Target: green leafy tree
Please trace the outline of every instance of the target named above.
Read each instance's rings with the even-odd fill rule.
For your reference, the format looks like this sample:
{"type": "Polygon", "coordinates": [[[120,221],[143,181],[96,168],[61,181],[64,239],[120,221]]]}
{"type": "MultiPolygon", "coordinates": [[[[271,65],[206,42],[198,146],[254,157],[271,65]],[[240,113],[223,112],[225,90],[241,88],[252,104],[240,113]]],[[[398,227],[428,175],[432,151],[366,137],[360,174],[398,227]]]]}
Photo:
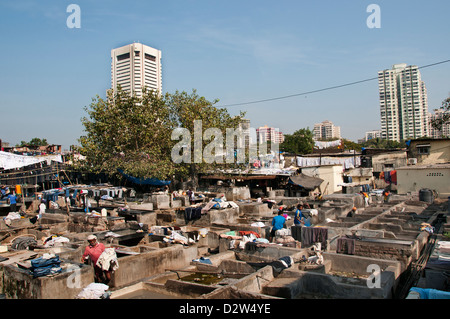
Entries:
{"type": "Polygon", "coordinates": [[[304,128],[296,131],[292,134],[285,134],[284,142],[280,144],[280,151],[291,153],[300,154],[308,154],[312,153],[314,145],[313,132],[308,128],[304,128]]]}
{"type": "Polygon", "coordinates": [[[375,138],[367,141],[362,144],[362,147],[369,148],[391,149],[401,148],[405,148],[406,146],[405,141],[398,142],[396,141],[388,140],[379,138],[375,138]]]}
{"type": "Polygon", "coordinates": [[[169,109],[164,102],[164,98],[153,91],[144,91],[142,97],[132,96],[119,88],[114,94],[111,89],[106,100],[97,96],[89,106],[84,108],[89,117],[83,117],[82,121],[86,134],[78,139],[81,145],[80,153],[86,157],[84,168],[96,172],[104,172],[112,175],[117,174],[117,170],[121,169],[126,173],[136,177],[149,178],[154,177],[163,179],[172,175],[175,169],[170,157],[170,134],[173,127],[169,117],[169,109]]]}
{"type": "MultiPolygon", "coordinates": [[[[82,119],[86,134],[80,137],[79,141],[81,145],[79,151],[87,158],[83,163],[83,168],[96,172],[103,172],[116,175],[118,169],[122,169],[125,173],[136,177],[147,178],[172,179],[173,176],[189,178],[196,180],[198,174],[207,170],[225,164],[215,163],[206,163],[203,158],[198,162],[194,161],[195,152],[186,162],[177,163],[172,159],[173,147],[179,142],[171,137],[176,128],[184,128],[190,138],[189,142],[190,150],[195,150],[192,144],[194,140],[194,120],[202,120],[200,136],[209,128],[217,128],[224,137],[228,128],[236,128],[244,114],[232,117],[225,109],[220,109],[213,106],[217,101],[211,102],[198,95],[195,90],[190,94],[178,91],[173,94],[158,95],[155,91],[144,91],[141,97],[133,96],[119,88],[115,93],[109,90],[107,100],[96,97],[89,107],[84,108],[88,115],[82,119]]],[[[204,139],[200,148],[200,153],[210,140],[204,139]]]]}
{"type": "Polygon", "coordinates": [[[36,137],[32,139],[28,142],[24,141],[21,141],[21,143],[15,146],[21,146],[19,147],[26,146],[43,146],[48,145],[48,143],[46,139],[41,139],[36,137]]]}
{"type": "Polygon", "coordinates": [[[342,141],[344,145],[344,149],[349,150],[361,151],[362,147],[362,145],[346,139],[342,139],[342,141]]]}

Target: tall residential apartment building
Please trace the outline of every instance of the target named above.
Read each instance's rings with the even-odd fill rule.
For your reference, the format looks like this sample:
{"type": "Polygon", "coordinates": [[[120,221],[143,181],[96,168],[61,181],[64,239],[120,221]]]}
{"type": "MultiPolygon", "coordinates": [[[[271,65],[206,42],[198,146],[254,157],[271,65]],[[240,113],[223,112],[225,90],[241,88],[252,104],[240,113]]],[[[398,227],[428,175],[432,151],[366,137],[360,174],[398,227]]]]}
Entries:
{"type": "Polygon", "coordinates": [[[278,128],[269,127],[266,125],[257,129],[256,128],[257,141],[258,143],[262,143],[270,141],[274,143],[280,144],[280,143],[284,142],[284,136],[282,132],[280,132],[278,128]]]}
{"type": "Polygon", "coordinates": [[[116,89],[119,85],[123,90],[140,97],[144,87],[157,91],[160,95],[162,92],[162,78],[161,51],[139,43],[134,43],[111,50],[111,88],[116,89]]]}
{"type": "Polygon", "coordinates": [[[418,67],[413,65],[409,66],[406,64],[395,64],[392,68],[378,72],[381,125],[381,138],[389,140],[398,141],[406,139],[413,139],[428,135],[428,108],[427,93],[425,85],[421,79],[421,75],[418,67]]]}
{"type": "Polygon", "coordinates": [[[336,138],[339,139],[341,138],[340,130],[340,126],[335,126],[331,121],[325,120],[324,122],[318,123],[314,125],[313,133],[313,137],[315,140],[336,138]]]}

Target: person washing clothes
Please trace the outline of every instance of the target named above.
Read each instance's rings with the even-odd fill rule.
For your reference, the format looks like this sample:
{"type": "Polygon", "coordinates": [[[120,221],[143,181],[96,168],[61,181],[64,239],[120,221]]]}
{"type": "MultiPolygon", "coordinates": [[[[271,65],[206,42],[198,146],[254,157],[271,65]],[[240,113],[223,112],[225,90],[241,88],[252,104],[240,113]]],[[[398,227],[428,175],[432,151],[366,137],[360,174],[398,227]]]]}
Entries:
{"type": "Polygon", "coordinates": [[[278,215],[273,218],[272,223],[272,227],[273,225],[270,235],[269,242],[273,242],[272,241],[275,236],[276,231],[280,229],[285,228],[285,225],[286,219],[282,216],[283,212],[284,211],[280,210],[278,211],[278,215]]]}
{"type": "Polygon", "coordinates": [[[387,189],[386,188],[383,192],[384,198],[384,203],[388,203],[389,201],[390,195],[390,191],[387,189]]]}
{"type": "Polygon", "coordinates": [[[353,217],[357,214],[356,213],[357,208],[355,207],[354,206],[350,212],[349,211],[346,217],[353,217]]]}
{"type": "Polygon", "coordinates": [[[90,235],[86,238],[89,244],[85,249],[85,251],[81,259],[81,262],[86,264],[90,261],[94,268],[95,274],[95,282],[102,283],[109,282],[111,274],[107,271],[104,272],[101,267],[97,266],[97,262],[100,256],[104,252],[105,248],[104,244],[97,241],[97,237],[94,235],[90,235]],[[104,277],[105,274],[106,280],[104,277]]]}
{"type": "Polygon", "coordinates": [[[309,227],[311,225],[309,220],[303,216],[302,212],[303,206],[302,204],[299,204],[298,203],[296,213],[295,211],[294,224],[296,226],[307,226],[309,227]]]}
{"type": "Polygon", "coordinates": [[[365,205],[365,207],[368,207],[369,205],[369,196],[367,192],[362,191],[360,192],[364,199],[365,205]]]}
{"type": "Polygon", "coordinates": [[[193,189],[189,189],[187,193],[189,201],[191,205],[195,204],[195,196],[194,191],[191,190],[193,189]]]}
{"type": "Polygon", "coordinates": [[[10,205],[10,212],[16,212],[17,210],[17,198],[15,194],[9,194],[7,197],[8,201],[10,205]]]}

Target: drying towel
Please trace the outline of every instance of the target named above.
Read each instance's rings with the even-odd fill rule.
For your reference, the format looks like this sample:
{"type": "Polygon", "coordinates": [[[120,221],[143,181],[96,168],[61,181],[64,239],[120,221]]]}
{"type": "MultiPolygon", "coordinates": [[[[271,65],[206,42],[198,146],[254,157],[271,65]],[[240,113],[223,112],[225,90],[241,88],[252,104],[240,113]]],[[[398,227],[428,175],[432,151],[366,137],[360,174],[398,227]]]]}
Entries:
{"type": "Polygon", "coordinates": [[[298,241],[301,241],[301,232],[302,226],[291,226],[291,233],[293,238],[298,241]]]}
{"type": "Polygon", "coordinates": [[[328,230],[327,228],[319,227],[302,227],[301,232],[301,239],[302,245],[303,247],[307,247],[317,242],[320,242],[324,248],[325,249],[327,244],[328,234],[328,230]]]}
{"type": "Polygon", "coordinates": [[[196,207],[187,207],[185,210],[185,219],[186,221],[198,219],[201,217],[202,207],[200,206],[196,207]]]}
{"type": "Polygon", "coordinates": [[[325,250],[326,248],[328,236],[328,230],[327,228],[319,227],[313,227],[313,242],[316,243],[321,243],[322,246],[325,250]]]}
{"type": "Polygon", "coordinates": [[[355,251],[355,239],[350,238],[346,237],[340,237],[337,241],[336,252],[339,253],[345,254],[354,255],[355,251]]]}
{"type": "Polygon", "coordinates": [[[396,185],[397,185],[397,177],[396,170],[394,170],[390,172],[391,180],[392,183],[396,185]]]}

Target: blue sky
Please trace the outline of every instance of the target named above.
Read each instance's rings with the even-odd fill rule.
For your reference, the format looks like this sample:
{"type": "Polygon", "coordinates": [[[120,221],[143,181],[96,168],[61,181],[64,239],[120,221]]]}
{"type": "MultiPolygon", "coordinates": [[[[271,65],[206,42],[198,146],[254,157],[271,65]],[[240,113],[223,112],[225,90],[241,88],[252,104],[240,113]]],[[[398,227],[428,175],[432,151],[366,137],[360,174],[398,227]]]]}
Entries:
{"type": "MultiPolygon", "coordinates": [[[[86,115],[84,109],[97,94],[103,97],[110,84],[110,50],[136,41],[162,50],[163,92],[188,91],[194,89],[209,100],[220,99],[217,107],[291,95],[376,77],[379,70],[386,69],[399,62],[421,66],[450,59],[450,49],[448,15],[450,4],[448,0],[417,1],[413,0],[280,1],[252,0],[231,1],[183,0],[153,1],[54,0],[26,1],[1,0],[0,5],[0,118],[0,139],[14,145],[22,140],[28,141],[35,137],[46,138],[50,143],[61,144],[66,149],[84,133],[80,118],[86,115]],[[81,29],[67,28],[67,8],[71,2],[81,7],[81,29]],[[366,10],[371,3],[379,5],[381,12],[381,28],[368,29],[366,21],[370,14],[366,10]]],[[[328,120],[341,127],[341,136],[355,141],[367,131],[380,128],[379,106],[377,81],[369,81],[358,85],[275,101],[227,107],[231,114],[246,111],[252,127],[267,125],[280,128],[283,133],[291,133],[300,128],[313,128],[315,123],[328,120]]],[[[440,107],[441,103],[450,93],[450,62],[421,70],[422,78],[427,85],[430,110],[440,107]]]]}

